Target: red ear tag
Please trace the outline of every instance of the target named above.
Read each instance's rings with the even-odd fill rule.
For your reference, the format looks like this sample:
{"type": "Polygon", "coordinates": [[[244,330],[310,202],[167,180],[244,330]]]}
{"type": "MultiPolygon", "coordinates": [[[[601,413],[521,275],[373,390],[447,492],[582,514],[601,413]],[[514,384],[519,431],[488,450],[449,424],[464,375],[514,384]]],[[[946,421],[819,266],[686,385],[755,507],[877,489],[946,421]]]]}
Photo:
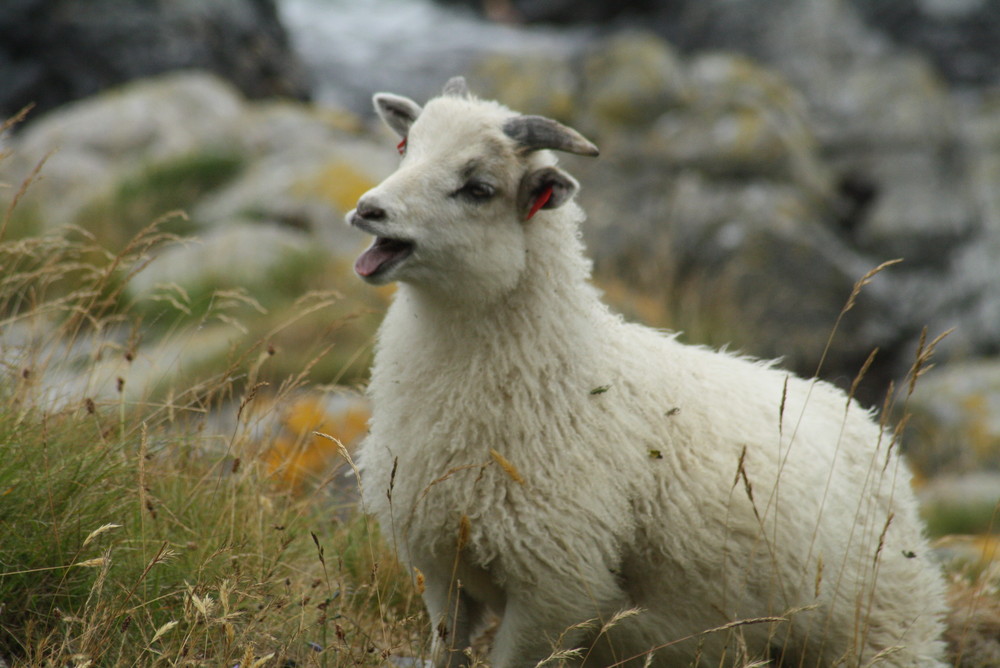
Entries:
{"type": "Polygon", "coordinates": [[[525,219],[525,220],[529,220],[549,201],[553,192],[553,187],[549,184],[537,198],[525,219]]]}
{"type": "Polygon", "coordinates": [[[405,136],[397,146],[397,149],[400,155],[404,155],[406,150],[407,143],[407,139],[405,136]]]}

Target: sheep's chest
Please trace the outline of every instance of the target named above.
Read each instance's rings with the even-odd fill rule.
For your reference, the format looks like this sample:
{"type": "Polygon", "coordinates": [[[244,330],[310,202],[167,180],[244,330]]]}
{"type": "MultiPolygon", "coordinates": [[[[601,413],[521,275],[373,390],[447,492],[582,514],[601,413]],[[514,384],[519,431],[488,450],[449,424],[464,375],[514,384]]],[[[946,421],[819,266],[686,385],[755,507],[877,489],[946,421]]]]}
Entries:
{"type": "MultiPolygon", "coordinates": [[[[369,390],[374,402],[372,429],[361,454],[367,509],[376,512],[387,534],[390,526],[397,545],[426,555],[454,553],[455,545],[464,547],[478,565],[505,570],[506,555],[526,554],[524,545],[547,546],[551,554],[564,555],[566,546],[582,539],[595,552],[580,559],[616,561],[619,544],[628,539],[635,478],[615,473],[624,464],[620,445],[630,439],[609,416],[612,407],[628,401],[623,384],[612,393],[596,391],[615,379],[600,357],[561,333],[538,331],[538,322],[481,322],[476,338],[467,332],[463,344],[407,301],[396,301],[386,320],[369,390]]],[[[507,314],[513,321],[522,316],[516,312],[507,314]]]]}
{"type": "Polygon", "coordinates": [[[377,511],[385,532],[390,526],[396,544],[406,549],[404,557],[413,564],[443,562],[452,565],[457,548],[468,567],[489,570],[491,581],[505,581],[512,571],[531,572],[537,570],[517,560],[529,557],[523,546],[531,545],[562,560],[579,558],[606,563],[608,568],[616,568],[620,544],[630,539],[628,490],[611,483],[614,467],[601,460],[578,432],[597,430],[595,421],[585,421],[586,408],[564,409],[538,399],[525,416],[529,401],[496,392],[493,406],[475,412],[447,410],[451,401],[430,391],[418,400],[411,396],[412,409],[403,412],[403,402],[388,404],[398,410],[375,415],[372,434],[363,449],[364,485],[369,508],[377,511]],[[593,552],[568,556],[564,547],[580,538],[581,533],[593,552]],[[604,494],[593,492],[600,485],[604,494]]]}

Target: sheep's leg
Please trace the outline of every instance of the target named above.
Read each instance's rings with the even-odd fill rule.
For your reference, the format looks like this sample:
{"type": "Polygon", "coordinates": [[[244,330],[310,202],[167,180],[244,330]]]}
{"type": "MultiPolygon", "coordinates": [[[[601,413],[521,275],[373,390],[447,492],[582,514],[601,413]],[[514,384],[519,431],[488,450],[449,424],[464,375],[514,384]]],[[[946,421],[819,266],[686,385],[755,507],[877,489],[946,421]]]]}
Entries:
{"type": "Polygon", "coordinates": [[[631,606],[612,580],[600,584],[595,577],[587,591],[563,591],[545,586],[525,588],[517,594],[510,594],[491,654],[491,663],[494,668],[532,668],[557,651],[586,647],[594,634],[593,625],[584,622],[607,621],[614,613],[631,606]]]}
{"type": "Polygon", "coordinates": [[[577,619],[565,624],[555,623],[551,620],[540,620],[536,610],[527,604],[523,604],[515,600],[510,600],[497,633],[491,656],[491,663],[494,668],[532,668],[559,649],[577,647],[583,640],[584,631],[570,628],[575,623],[583,620],[577,619]]]}
{"type": "Polygon", "coordinates": [[[468,595],[462,587],[461,582],[435,581],[428,579],[423,597],[432,622],[432,655],[435,668],[461,668],[468,666],[470,662],[465,650],[471,646],[471,637],[484,612],[483,606],[468,595]]]}

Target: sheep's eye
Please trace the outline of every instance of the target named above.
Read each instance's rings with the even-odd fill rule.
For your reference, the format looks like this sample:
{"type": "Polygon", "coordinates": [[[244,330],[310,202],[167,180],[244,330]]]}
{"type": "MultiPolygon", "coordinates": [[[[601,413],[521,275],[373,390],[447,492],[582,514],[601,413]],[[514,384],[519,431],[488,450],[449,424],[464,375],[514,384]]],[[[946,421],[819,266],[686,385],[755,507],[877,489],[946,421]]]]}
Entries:
{"type": "Polygon", "coordinates": [[[468,181],[457,193],[477,202],[483,202],[491,198],[496,192],[494,187],[487,183],[479,181],[468,181]]]}

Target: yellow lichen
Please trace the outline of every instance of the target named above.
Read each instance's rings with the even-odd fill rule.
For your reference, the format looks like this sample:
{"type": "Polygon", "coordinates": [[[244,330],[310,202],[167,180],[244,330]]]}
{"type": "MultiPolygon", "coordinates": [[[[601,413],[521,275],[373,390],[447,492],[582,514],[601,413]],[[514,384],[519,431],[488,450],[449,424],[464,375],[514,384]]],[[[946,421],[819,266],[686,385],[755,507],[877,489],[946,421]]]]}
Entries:
{"type": "Polygon", "coordinates": [[[281,423],[282,431],[263,455],[269,475],[294,490],[299,490],[307,480],[319,478],[330,469],[341,455],[336,441],[318,436],[312,432],[328,434],[348,447],[355,442],[367,431],[368,411],[356,404],[335,413],[328,411],[324,403],[316,397],[304,397],[295,401],[286,412],[281,423]]]}

